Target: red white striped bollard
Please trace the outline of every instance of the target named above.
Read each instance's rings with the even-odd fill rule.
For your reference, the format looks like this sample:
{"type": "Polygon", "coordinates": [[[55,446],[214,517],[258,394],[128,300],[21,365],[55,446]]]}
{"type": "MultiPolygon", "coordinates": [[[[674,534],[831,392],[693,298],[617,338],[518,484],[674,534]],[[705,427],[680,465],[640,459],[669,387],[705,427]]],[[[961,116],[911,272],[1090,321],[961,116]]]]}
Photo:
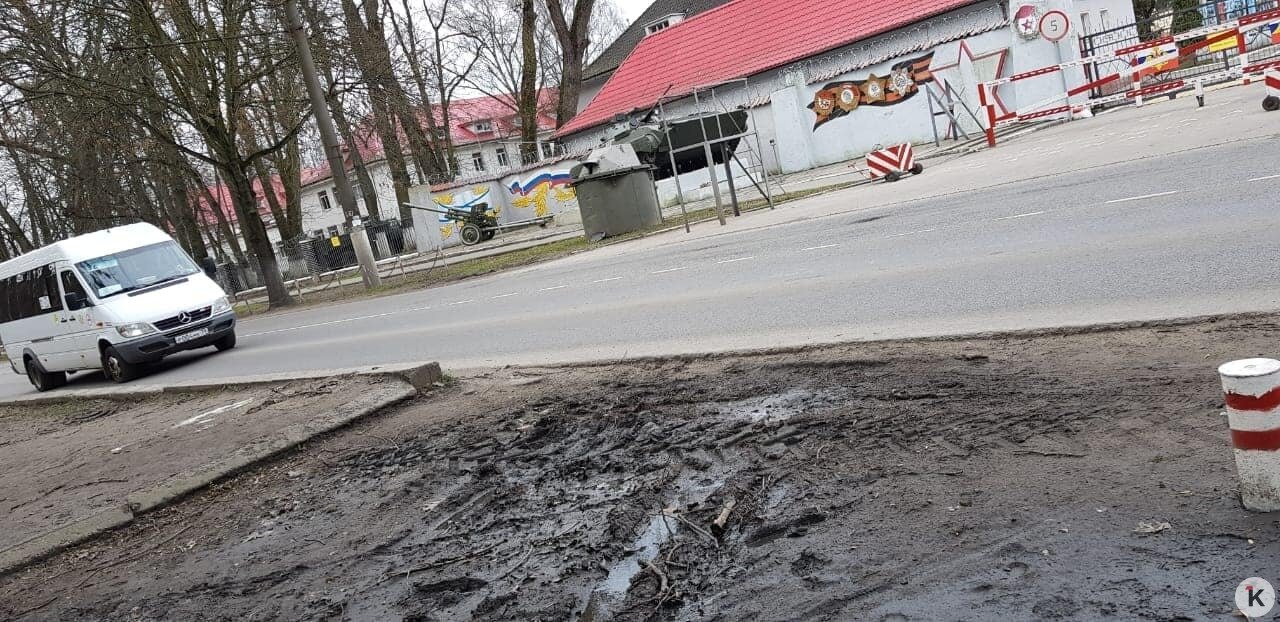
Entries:
{"type": "Polygon", "coordinates": [[[996,110],[994,104],[991,100],[993,99],[992,95],[989,91],[990,88],[985,82],[978,85],[979,103],[981,107],[985,108],[988,122],[986,130],[987,143],[989,147],[996,147],[996,135],[995,131],[996,121],[996,110]]]}
{"type": "Polygon", "coordinates": [[[1280,360],[1258,358],[1233,361],[1219,367],[1240,484],[1241,499],[1245,508],[1253,511],[1268,512],[1280,510],[1280,360]]]}

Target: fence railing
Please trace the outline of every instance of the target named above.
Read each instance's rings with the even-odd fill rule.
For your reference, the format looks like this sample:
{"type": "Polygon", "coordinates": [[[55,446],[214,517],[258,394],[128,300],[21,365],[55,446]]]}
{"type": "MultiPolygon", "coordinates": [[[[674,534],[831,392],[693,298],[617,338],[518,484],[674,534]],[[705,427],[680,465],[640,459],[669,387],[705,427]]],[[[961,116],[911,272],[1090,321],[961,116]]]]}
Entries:
{"type": "MultiPolygon", "coordinates": [[[[277,267],[285,282],[296,282],[307,278],[314,284],[324,283],[326,276],[354,267],[358,263],[351,238],[353,231],[330,236],[305,236],[279,243],[276,255],[277,267]]],[[[366,222],[364,232],[368,238],[376,259],[380,261],[414,253],[418,250],[413,226],[406,226],[397,220],[366,222]]],[[[218,264],[217,279],[224,290],[230,293],[244,292],[265,286],[261,267],[256,257],[249,255],[244,264],[229,263],[218,264]]]]}

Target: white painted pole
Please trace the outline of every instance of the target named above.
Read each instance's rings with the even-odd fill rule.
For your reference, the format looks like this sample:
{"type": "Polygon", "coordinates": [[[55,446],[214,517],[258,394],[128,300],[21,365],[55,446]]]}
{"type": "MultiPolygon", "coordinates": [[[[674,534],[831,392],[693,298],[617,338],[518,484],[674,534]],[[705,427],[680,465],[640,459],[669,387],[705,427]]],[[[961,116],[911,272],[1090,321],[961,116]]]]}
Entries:
{"type": "Polygon", "coordinates": [[[1280,511],[1280,360],[1258,358],[1229,362],[1219,368],[1238,473],[1242,503],[1247,510],[1262,512],[1280,511]]]}

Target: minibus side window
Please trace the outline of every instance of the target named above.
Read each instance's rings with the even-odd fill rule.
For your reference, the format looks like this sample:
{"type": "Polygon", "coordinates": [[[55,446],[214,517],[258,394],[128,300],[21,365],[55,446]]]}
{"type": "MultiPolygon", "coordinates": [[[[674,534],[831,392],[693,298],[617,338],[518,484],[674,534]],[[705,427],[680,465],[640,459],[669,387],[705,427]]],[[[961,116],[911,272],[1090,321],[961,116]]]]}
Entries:
{"type": "Polygon", "coordinates": [[[52,264],[38,270],[41,274],[40,281],[43,281],[43,285],[37,284],[37,307],[40,314],[60,311],[63,310],[63,302],[58,285],[57,271],[52,264]]]}
{"type": "Polygon", "coordinates": [[[85,290],[75,275],[71,270],[65,270],[60,273],[64,296],[66,297],[66,305],[68,311],[74,311],[82,309],[89,306],[89,300],[85,290]]]}

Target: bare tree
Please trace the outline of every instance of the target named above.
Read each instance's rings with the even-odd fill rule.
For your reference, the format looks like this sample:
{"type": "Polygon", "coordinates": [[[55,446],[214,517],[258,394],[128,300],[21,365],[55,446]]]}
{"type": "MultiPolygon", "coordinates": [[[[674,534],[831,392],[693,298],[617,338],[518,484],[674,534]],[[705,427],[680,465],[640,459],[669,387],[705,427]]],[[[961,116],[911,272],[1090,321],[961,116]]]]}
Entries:
{"type": "Polygon", "coordinates": [[[553,26],[560,49],[560,58],[561,64],[556,118],[558,128],[568,122],[576,113],[584,69],[590,47],[590,29],[592,14],[596,0],[577,0],[567,12],[565,0],[545,0],[551,22],[553,26]]]}

